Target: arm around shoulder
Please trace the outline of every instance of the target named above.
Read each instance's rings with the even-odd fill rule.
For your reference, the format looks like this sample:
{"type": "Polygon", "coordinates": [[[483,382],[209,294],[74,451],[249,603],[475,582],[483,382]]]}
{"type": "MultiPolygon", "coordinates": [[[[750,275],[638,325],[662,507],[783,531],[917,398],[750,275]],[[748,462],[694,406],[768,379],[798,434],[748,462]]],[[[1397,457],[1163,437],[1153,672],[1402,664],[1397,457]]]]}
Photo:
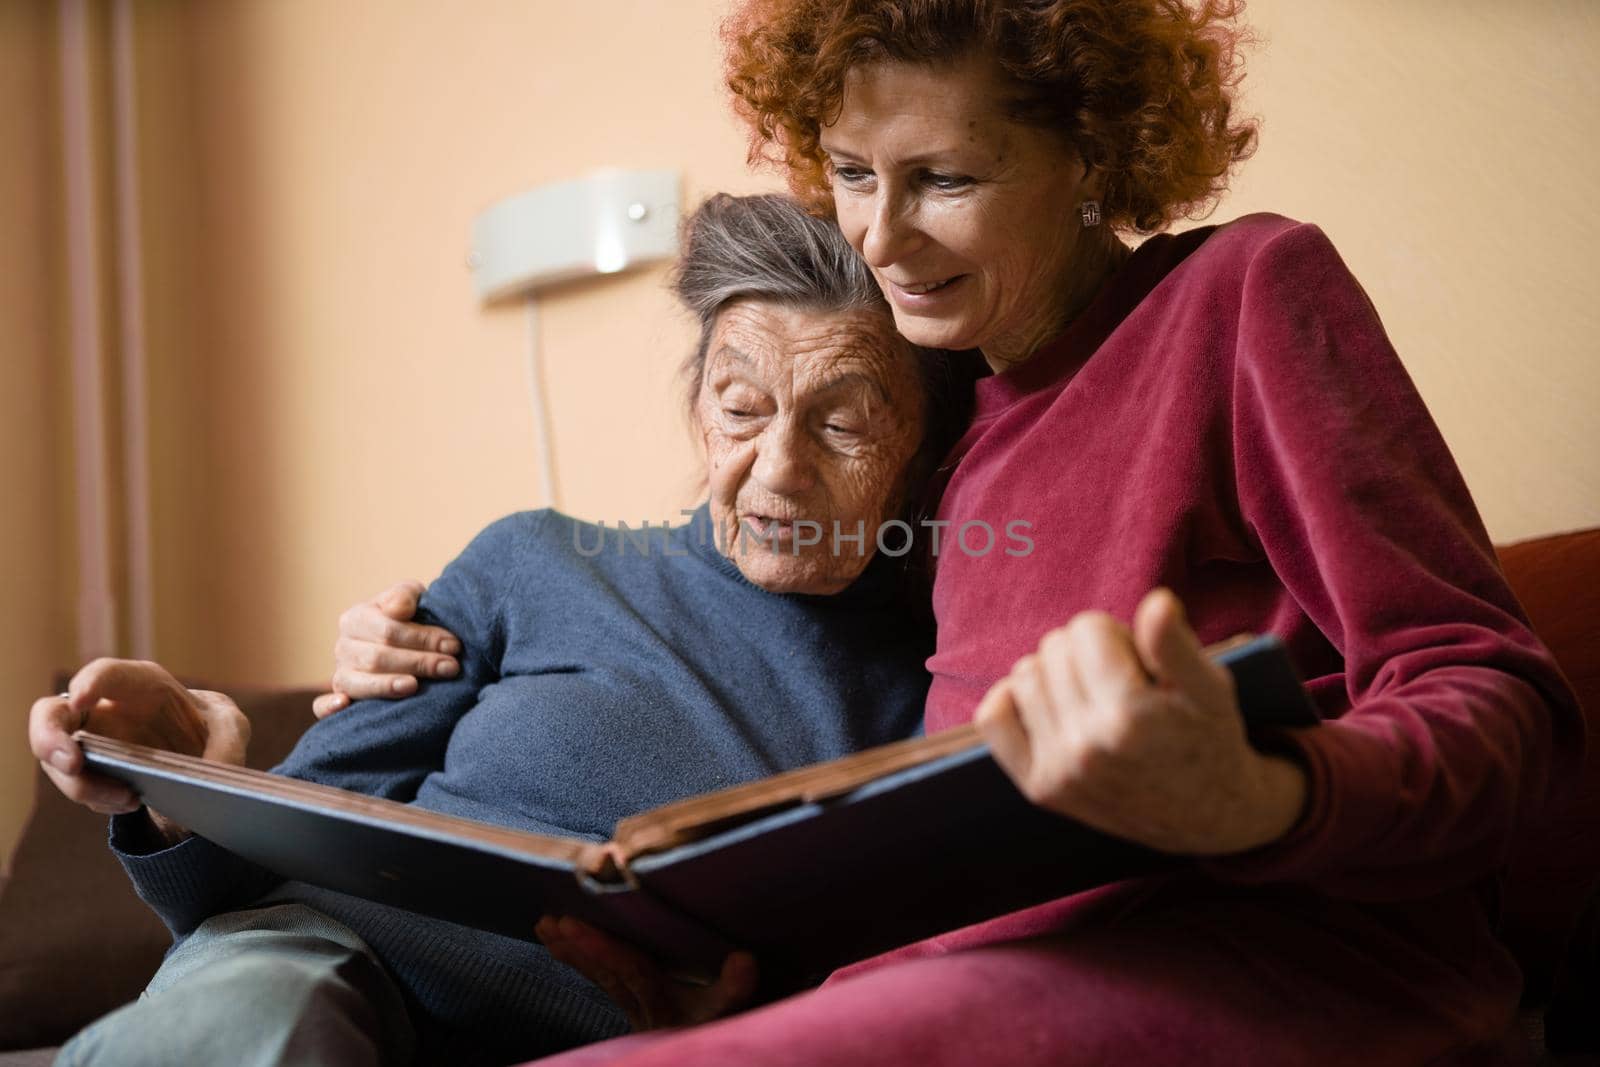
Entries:
{"type": "Polygon", "coordinates": [[[276,772],[369,795],[411,801],[426,776],[441,767],[456,723],[476,704],[478,693],[499,677],[505,644],[505,603],[514,593],[523,552],[540,513],[522,513],[497,521],[478,534],[422,595],[416,621],[449,630],[460,642],[459,671],[455,677],[423,681],[414,695],[398,700],[364,700],[316,722],[276,772]]]}

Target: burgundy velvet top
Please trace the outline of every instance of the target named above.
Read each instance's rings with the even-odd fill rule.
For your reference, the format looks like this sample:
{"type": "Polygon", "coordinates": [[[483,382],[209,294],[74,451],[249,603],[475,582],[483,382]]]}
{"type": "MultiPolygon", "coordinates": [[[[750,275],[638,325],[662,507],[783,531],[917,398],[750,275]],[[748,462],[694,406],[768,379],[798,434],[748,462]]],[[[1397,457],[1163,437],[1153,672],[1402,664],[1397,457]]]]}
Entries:
{"type": "Polygon", "coordinates": [[[939,632],[926,720],[930,732],[967,722],[983,692],[1049,630],[1083,609],[1102,609],[1128,620],[1142,595],[1159,584],[1175,590],[1204,642],[1244,631],[1271,631],[1283,637],[1330,723],[1282,740],[1308,773],[1308,805],[1299,825],[1278,844],[1209,864],[1229,881],[1297,882],[1351,900],[1411,900],[1468,886],[1505,861],[1516,823],[1574,777],[1582,749],[1582,726],[1573,697],[1505,583],[1469,492],[1365,295],[1320,229],[1275,216],[1257,214],[1224,226],[1153,238],[1139,248],[1068,331],[1014,370],[979,382],[976,419],[962,441],[937,517],[952,524],[938,558],[933,596],[939,632]],[[950,536],[979,519],[997,532],[990,551],[982,528],[968,528],[962,549],[950,536]],[[1018,520],[1030,523],[1031,553],[1005,532],[1018,520]]]}

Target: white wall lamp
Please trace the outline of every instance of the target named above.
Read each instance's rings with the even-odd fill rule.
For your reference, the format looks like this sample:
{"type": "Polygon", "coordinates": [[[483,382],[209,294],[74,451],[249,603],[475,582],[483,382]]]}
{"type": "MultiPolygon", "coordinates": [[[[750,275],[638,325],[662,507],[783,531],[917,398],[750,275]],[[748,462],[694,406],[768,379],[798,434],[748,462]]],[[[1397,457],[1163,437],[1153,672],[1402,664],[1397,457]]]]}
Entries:
{"type": "Polygon", "coordinates": [[[523,297],[528,316],[527,376],[540,455],[543,499],[550,507],[557,504],[549,415],[541,384],[537,298],[541,289],[587,277],[614,274],[673,257],[676,253],[681,183],[677,171],[607,169],[578,180],[547,185],[496,203],[474,219],[468,261],[480,299],[491,306],[523,297]]]}

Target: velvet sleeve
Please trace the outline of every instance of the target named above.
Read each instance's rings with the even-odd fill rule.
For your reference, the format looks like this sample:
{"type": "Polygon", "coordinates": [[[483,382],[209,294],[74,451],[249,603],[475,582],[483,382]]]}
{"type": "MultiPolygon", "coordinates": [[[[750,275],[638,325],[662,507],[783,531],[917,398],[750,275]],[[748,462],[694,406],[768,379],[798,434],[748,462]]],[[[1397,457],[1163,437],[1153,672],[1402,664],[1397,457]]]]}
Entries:
{"type": "Polygon", "coordinates": [[[1289,593],[1344,660],[1344,715],[1284,741],[1308,773],[1308,798],[1299,823],[1283,840],[1248,854],[1211,861],[1212,872],[1236,881],[1303,881],[1336,895],[1371,900],[1415,898],[1472,883],[1505,863],[1517,826],[1537,812],[1550,792],[1571,783],[1583,750],[1583,727],[1571,691],[1530,627],[1503,577],[1464,482],[1367,298],[1319,229],[1301,225],[1275,237],[1258,251],[1245,274],[1232,383],[1233,458],[1241,515],[1289,593]]]}

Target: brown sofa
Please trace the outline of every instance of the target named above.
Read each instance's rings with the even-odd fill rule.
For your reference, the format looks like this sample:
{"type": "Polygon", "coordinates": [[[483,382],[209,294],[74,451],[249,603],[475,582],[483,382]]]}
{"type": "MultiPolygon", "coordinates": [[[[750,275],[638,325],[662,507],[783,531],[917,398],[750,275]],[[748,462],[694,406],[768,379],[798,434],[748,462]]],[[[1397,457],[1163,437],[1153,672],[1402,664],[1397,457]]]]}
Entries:
{"type": "MultiPolygon", "coordinates": [[[[0,1051],[0,1067],[50,1062],[55,1046],[88,1021],[136,996],[168,945],[166,930],[136,898],[104,845],[105,821],[65,801],[41,774],[37,774],[34,809],[17,848],[0,874],[0,1051]]],[[[1600,1028],[1589,1016],[1600,1016],[1600,913],[1591,904],[1600,872],[1600,727],[1596,721],[1583,788],[1565,810],[1551,814],[1519,842],[1504,900],[1503,935],[1525,966],[1530,1010],[1523,1019],[1537,1042],[1549,1045],[1548,1064],[1600,1063],[1600,1028]]],[[[1600,584],[1600,529],[1526,541],[1500,549],[1502,563],[1537,629],[1555,653],[1591,715],[1600,716],[1600,616],[1591,597],[1600,584]]],[[[251,764],[263,768],[276,763],[310,722],[310,690],[233,690],[254,725],[251,764]]]]}

